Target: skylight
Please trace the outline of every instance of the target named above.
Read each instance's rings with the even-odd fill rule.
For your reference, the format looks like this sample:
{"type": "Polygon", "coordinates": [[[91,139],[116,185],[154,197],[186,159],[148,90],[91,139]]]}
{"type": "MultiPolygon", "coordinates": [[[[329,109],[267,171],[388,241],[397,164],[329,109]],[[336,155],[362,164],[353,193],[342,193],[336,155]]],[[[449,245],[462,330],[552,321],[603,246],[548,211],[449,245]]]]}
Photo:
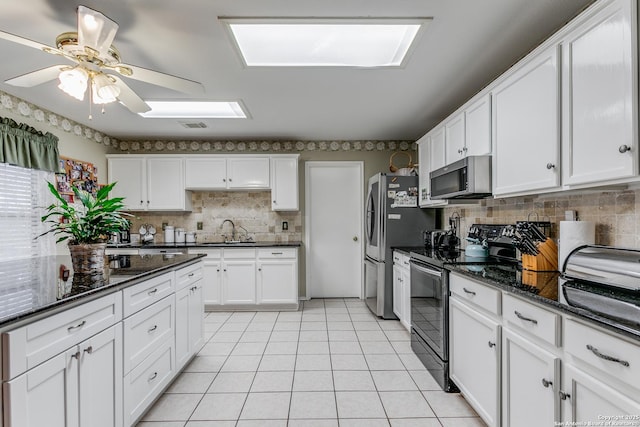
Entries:
{"type": "Polygon", "coordinates": [[[239,102],[187,101],[146,101],[151,110],[144,113],[140,113],[141,116],[147,118],[245,118],[247,117],[239,102]]]}
{"type": "Polygon", "coordinates": [[[244,61],[247,66],[293,67],[394,67],[401,66],[419,32],[432,19],[428,18],[412,19],[400,19],[388,18],[366,19],[266,18],[221,18],[228,26],[244,61]]]}

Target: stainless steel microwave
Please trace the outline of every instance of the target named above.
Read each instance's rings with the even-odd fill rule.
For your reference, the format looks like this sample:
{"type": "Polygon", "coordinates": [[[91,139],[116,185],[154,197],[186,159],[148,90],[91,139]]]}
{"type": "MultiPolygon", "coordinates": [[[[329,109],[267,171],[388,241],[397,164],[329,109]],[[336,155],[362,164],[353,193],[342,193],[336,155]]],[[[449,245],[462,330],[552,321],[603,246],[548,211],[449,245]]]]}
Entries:
{"type": "Polygon", "coordinates": [[[491,176],[491,156],[469,156],[430,173],[430,199],[475,199],[488,197],[492,195],[491,176]]]}

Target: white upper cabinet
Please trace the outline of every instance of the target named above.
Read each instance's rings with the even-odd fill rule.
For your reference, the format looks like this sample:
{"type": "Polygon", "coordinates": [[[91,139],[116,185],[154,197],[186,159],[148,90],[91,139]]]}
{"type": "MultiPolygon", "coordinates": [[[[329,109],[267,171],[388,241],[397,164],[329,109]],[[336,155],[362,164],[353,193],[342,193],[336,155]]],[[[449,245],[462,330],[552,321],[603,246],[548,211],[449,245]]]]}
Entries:
{"type": "Polygon", "coordinates": [[[536,53],[510,71],[508,76],[493,89],[492,98],[493,126],[493,152],[494,160],[492,164],[494,195],[503,195],[517,193],[532,193],[560,186],[560,112],[559,47],[554,45],[536,53]]]}
{"type": "Polygon", "coordinates": [[[465,145],[465,116],[464,111],[460,111],[447,120],[444,125],[445,129],[446,152],[445,157],[446,164],[450,164],[464,157],[465,157],[467,149],[465,145]]]}
{"type": "Polygon", "coordinates": [[[108,156],[108,170],[109,182],[119,182],[112,191],[112,197],[123,197],[126,208],[132,210],[191,211],[191,195],[185,192],[184,177],[184,166],[182,157],[158,156],[128,156],[108,156]]]}
{"type": "Polygon", "coordinates": [[[187,189],[198,190],[227,189],[227,166],[225,158],[217,157],[190,157],[185,159],[185,183],[187,189]]]}
{"type": "Polygon", "coordinates": [[[446,153],[445,148],[445,127],[443,126],[433,130],[430,134],[431,135],[430,152],[430,171],[438,169],[446,165],[446,161],[445,157],[446,153]]]}
{"type": "Polygon", "coordinates": [[[637,107],[637,31],[636,18],[632,13],[634,1],[628,0],[605,1],[581,17],[574,28],[561,39],[563,65],[562,69],[563,91],[563,183],[569,185],[628,178],[638,173],[638,152],[634,132],[636,128],[638,112],[637,107]]]}
{"type": "Polygon", "coordinates": [[[270,185],[270,166],[269,157],[258,157],[241,156],[237,157],[232,157],[227,159],[227,180],[229,189],[268,189],[270,185]]]}
{"type": "Polygon", "coordinates": [[[419,207],[431,207],[447,205],[449,201],[445,200],[430,200],[430,173],[432,169],[431,166],[431,147],[432,141],[431,134],[427,134],[417,141],[418,150],[419,178],[419,207]]]}
{"type": "Polygon", "coordinates": [[[491,94],[481,95],[478,99],[474,99],[465,109],[465,145],[463,148],[464,156],[475,156],[491,154],[491,94]]]}
{"type": "Polygon", "coordinates": [[[293,156],[271,158],[271,178],[272,210],[277,211],[296,211],[299,209],[298,196],[298,155],[293,156]]]}

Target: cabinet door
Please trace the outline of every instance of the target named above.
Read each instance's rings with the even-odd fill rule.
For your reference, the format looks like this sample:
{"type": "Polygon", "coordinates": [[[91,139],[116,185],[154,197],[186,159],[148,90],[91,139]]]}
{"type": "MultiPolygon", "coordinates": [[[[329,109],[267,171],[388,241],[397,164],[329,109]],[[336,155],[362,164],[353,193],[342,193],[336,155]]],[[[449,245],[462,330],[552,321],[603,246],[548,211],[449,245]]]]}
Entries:
{"type": "Polygon", "coordinates": [[[502,376],[503,380],[502,399],[503,406],[502,410],[504,427],[515,426],[552,426],[557,419],[559,375],[560,359],[536,345],[505,329],[503,333],[503,366],[502,376]]]}
{"type": "Polygon", "coordinates": [[[446,166],[445,154],[446,156],[445,147],[445,130],[444,125],[431,133],[430,161],[430,171],[433,171],[442,167],[446,166]]]}
{"type": "Polygon", "coordinates": [[[185,158],[185,188],[188,190],[201,190],[226,189],[227,185],[227,181],[226,158],[185,158]]]}
{"type": "Polygon", "coordinates": [[[222,303],[221,293],[222,285],[221,287],[222,271],[222,262],[218,259],[211,259],[205,258],[203,265],[203,277],[204,285],[203,283],[204,302],[205,304],[214,305],[218,305],[222,303]]]}
{"type": "Polygon", "coordinates": [[[399,266],[394,264],[393,267],[393,313],[400,319],[402,319],[404,312],[402,302],[403,297],[402,284],[402,272],[399,266]]]}
{"type": "Polygon", "coordinates": [[[186,363],[190,357],[189,315],[189,306],[190,288],[185,288],[175,293],[176,304],[175,315],[175,339],[176,369],[179,371],[186,363]]]}
{"type": "Polygon", "coordinates": [[[560,140],[559,115],[559,74],[558,63],[559,51],[556,45],[538,53],[521,66],[494,89],[492,100],[494,149],[493,167],[494,195],[522,192],[530,192],[558,187],[560,183],[559,164],[559,144],[560,140]]]}
{"type": "Polygon", "coordinates": [[[117,324],[78,345],[78,350],[81,354],[79,366],[79,390],[80,426],[111,427],[122,425],[123,415],[123,367],[122,344],[122,324],[117,324]]]}
{"type": "Polygon", "coordinates": [[[117,182],[111,193],[110,197],[123,197],[126,208],[132,210],[143,210],[147,208],[146,175],[146,164],[144,158],[138,157],[130,158],[112,158],[108,159],[108,178],[110,183],[117,182]]]}
{"type": "Polygon", "coordinates": [[[483,96],[468,106],[465,110],[465,146],[463,149],[466,156],[474,156],[491,154],[491,98],[489,94],[483,96]]]}
{"type": "Polygon", "coordinates": [[[274,260],[272,261],[260,260],[258,263],[257,288],[259,304],[296,304],[298,296],[297,281],[297,260],[274,260]]]}
{"type": "Polygon", "coordinates": [[[222,292],[224,304],[255,304],[256,300],[256,264],[255,260],[233,260],[229,261],[225,260],[223,263],[223,288],[222,292]]]}
{"type": "Polygon", "coordinates": [[[411,295],[410,274],[410,270],[404,269],[402,272],[402,293],[403,315],[400,320],[404,327],[410,332],[411,330],[411,295]]]}
{"type": "Polygon", "coordinates": [[[184,180],[183,159],[170,157],[157,157],[147,159],[147,183],[148,209],[153,210],[185,210],[185,193],[184,180]]]}
{"type": "Polygon", "coordinates": [[[445,159],[446,164],[452,163],[464,157],[465,155],[465,116],[464,112],[460,112],[445,122],[445,146],[446,150],[445,159]]]}
{"type": "Polygon", "coordinates": [[[452,379],[464,394],[467,400],[489,426],[499,426],[500,344],[500,332],[499,325],[494,321],[484,316],[452,297],[450,301],[450,329],[449,333],[450,345],[450,370],[452,379]]]}
{"type": "Polygon", "coordinates": [[[637,80],[635,57],[637,50],[636,18],[632,13],[632,1],[626,0],[609,1],[600,11],[590,15],[562,40],[563,63],[562,71],[563,81],[563,184],[580,184],[629,177],[637,173],[638,155],[634,135],[637,119],[637,89],[634,84],[637,80]]]}
{"type": "Polygon", "coordinates": [[[204,343],[204,314],[203,291],[203,281],[200,280],[188,288],[190,292],[189,301],[189,334],[190,354],[192,355],[200,350],[200,349],[204,343]]]}
{"type": "Polygon", "coordinates": [[[239,189],[269,188],[270,172],[269,157],[235,157],[227,159],[227,170],[228,188],[239,189]]]}
{"type": "Polygon", "coordinates": [[[426,206],[429,200],[430,188],[430,158],[429,154],[431,137],[426,135],[417,141],[419,182],[419,203],[420,207],[426,206]]]}
{"type": "Polygon", "coordinates": [[[78,416],[79,412],[78,401],[78,364],[77,347],[73,347],[73,349],[58,355],[10,381],[3,384],[4,418],[7,427],[79,427],[78,416]]]}
{"type": "Polygon", "coordinates": [[[298,202],[298,157],[288,157],[284,158],[271,158],[271,183],[272,205],[272,210],[277,211],[296,211],[299,209],[298,202]]]}
{"type": "Polygon", "coordinates": [[[637,417],[640,412],[640,399],[635,395],[636,400],[632,400],[630,394],[625,395],[614,388],[569,364],[563,366],[561,399],[562,405],[562,419],[566,425],[589,425],[589,421],[594,425],[608,425],[603,422],[608,421],[614,426],[613,422],[617,422],[621,425],[637,425],[638,421],[637,417]],[[607,420],[602,417],[611,417],[620,416],[617,420],[613,418],[607,420]],[[631,417],[625,419],[625,415],[631,417]]]}

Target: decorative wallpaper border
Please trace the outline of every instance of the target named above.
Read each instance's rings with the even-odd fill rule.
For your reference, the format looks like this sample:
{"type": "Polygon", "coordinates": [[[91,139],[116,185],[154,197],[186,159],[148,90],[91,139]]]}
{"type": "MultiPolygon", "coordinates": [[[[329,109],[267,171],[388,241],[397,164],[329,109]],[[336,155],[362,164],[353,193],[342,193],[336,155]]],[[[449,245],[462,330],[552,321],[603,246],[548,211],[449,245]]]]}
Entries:
{"type": "Polygon", "coordinates": [[[171,141],[167,140],[145,141],[122,141],[37,106],[0,90],[0,112],[4,109],[53,127],[97,143],[125,152],[271,152],[336,151],[399,151],[416,150],[418,145],[413,141],[171,141]]]}

